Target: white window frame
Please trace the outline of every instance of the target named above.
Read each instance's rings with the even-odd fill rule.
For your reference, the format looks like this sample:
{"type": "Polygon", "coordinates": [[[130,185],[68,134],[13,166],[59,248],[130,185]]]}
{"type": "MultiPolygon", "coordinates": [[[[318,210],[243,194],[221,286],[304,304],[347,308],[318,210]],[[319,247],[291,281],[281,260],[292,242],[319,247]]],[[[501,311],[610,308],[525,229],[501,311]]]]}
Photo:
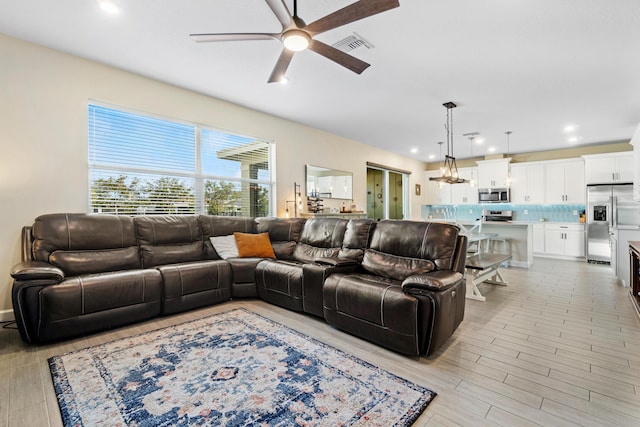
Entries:
{"type": "MultiPolygon", "coordinates": [[[[269,192],[268,201],[268,216],[274,216],[276,209],[275,203],[276,197],[275,162],[275,142],[270,139],[245,135],[194,122],[190,122],[160,115],[89,99],[87,106],[87,120],[89,133],[90,109],[92,107],[112,109],[127,114],[139,115],[148,118],[161,120],[194,128],[194,171],[184,172],[169,170],[165,170],[140,166],[133,167],[115,163],[101,163],[91,160],[96,158],[91,153],[91,144],[92,136],[88,135],[87,145],[88,149],[88,179],[89,183],[87,211],[91,213],[96,212],[92,204],[92,183],[94,170],[104,170],[114,174],[157,174],[163,176],[186,178],[193,181],[194,212],[187,212],[187,214],[206,214],[205,200],[205,181],[210,180],[230,182],[242,185],[243,183],[266,186],[269,192]],[[213,174],[203,172],[202,143],[202,131],[210,131],[223,133],[236,137],[258,141],[266,144],[268,161],[268,178],[254,179],[213,174]]],[[[243,212],[243,216],[248,216],[249,212],[243,212]]]]}

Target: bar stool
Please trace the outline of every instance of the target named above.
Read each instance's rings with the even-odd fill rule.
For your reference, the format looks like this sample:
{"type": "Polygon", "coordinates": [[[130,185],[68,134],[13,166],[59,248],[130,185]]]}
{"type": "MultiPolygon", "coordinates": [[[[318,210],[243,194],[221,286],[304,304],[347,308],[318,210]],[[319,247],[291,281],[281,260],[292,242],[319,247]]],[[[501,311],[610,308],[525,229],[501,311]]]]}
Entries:
{"type": "MultiPolygon", "coordinates": [[[[496,253],[503,254],[511,256],[512,255],[510,237],[504,236],[493,236],[488,239],[488,253],[496,253]]],[[[502,264],[506,266],[508,265],[508,261],[502,264]]]]}

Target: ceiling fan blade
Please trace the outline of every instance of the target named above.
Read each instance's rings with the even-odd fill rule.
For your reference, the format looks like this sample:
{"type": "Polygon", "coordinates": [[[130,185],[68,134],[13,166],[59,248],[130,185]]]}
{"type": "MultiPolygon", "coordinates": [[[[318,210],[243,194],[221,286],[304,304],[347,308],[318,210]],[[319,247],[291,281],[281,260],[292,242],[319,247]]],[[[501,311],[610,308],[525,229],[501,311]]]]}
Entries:
{"type": "Polygon", "coordinates": [[[207,42],[230,41],[253,40],[263,40],[280,39],[280,34],[256,33],[215,33],[211,34],[190,34],[190,36],[194,41],[199,42],[207,42]]]}
{"type": "Polygon", "coordinates": [[[392,9],[399,6],[399,0],[360,0],[309,24],[304,29],[314,35],[336,28],[361,19],[392,9]]]}
{"type": "Polygon", "coordinates": [[[312,40],[309,46],[309,49],[317,53],[358,74],[360,74],[371,65],[355,57],[341,51],[331,46],[317,40],[312,40]]]}
{"type": "Polygon", "coordinates": [[[266,0],[266,2],[274,14],[282,25],[283,30],[289,27],[292,21],[292,17],[289,11],[283,1],[284,0],[266,0]]]}
{"type": "Polygon", "coordinates": [[[285,48],[282,52],[269,78],[268,83],[279,82],[283,79],[295,52],[289,50],[285,48]]]}

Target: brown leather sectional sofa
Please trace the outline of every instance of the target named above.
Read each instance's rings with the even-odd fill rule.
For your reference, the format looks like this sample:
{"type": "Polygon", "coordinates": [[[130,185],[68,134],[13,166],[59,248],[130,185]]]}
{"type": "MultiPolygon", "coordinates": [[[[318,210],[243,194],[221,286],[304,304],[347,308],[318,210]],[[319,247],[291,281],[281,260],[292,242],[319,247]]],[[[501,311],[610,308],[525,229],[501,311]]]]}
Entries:
{"type": "Polygon", "coordinates": [[[44,343],[116,327],[162,315],[167,315],[240,298],[258,298],[289,309],[321,317],[339,329],[399,352],[410,355],[430,355],[447,340],[464,318],[465,288],[463,279],[466,239],[454,225],[412,221],[374,221],[363,219],[315,218],[311,219],[249,218],[206,216],[148,216],[134,217],[81,214],[50,214],[38,217],[32,226],[23,228],[23,261],[12,269],[13,284],[12,301],[21,337],[28,343],[44,343]],[[268,233],[276,258],[220,258],[210,241],[209,237],[229,235],[235,233],[268,233]]]}

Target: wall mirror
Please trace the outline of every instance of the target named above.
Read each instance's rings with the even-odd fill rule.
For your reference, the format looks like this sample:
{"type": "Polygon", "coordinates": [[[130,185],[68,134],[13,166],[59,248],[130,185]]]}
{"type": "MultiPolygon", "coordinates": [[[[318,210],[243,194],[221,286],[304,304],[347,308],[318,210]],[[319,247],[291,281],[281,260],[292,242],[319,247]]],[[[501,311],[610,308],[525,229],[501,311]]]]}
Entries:
{"type": "Polygon", "coordinates": [[[347,199],[351,200],[353,197],[353,176],[351,172],[342,171],[310,165],[306,165],[306,195],[309,197],[315,197],[337,199],[347,199]]]}

